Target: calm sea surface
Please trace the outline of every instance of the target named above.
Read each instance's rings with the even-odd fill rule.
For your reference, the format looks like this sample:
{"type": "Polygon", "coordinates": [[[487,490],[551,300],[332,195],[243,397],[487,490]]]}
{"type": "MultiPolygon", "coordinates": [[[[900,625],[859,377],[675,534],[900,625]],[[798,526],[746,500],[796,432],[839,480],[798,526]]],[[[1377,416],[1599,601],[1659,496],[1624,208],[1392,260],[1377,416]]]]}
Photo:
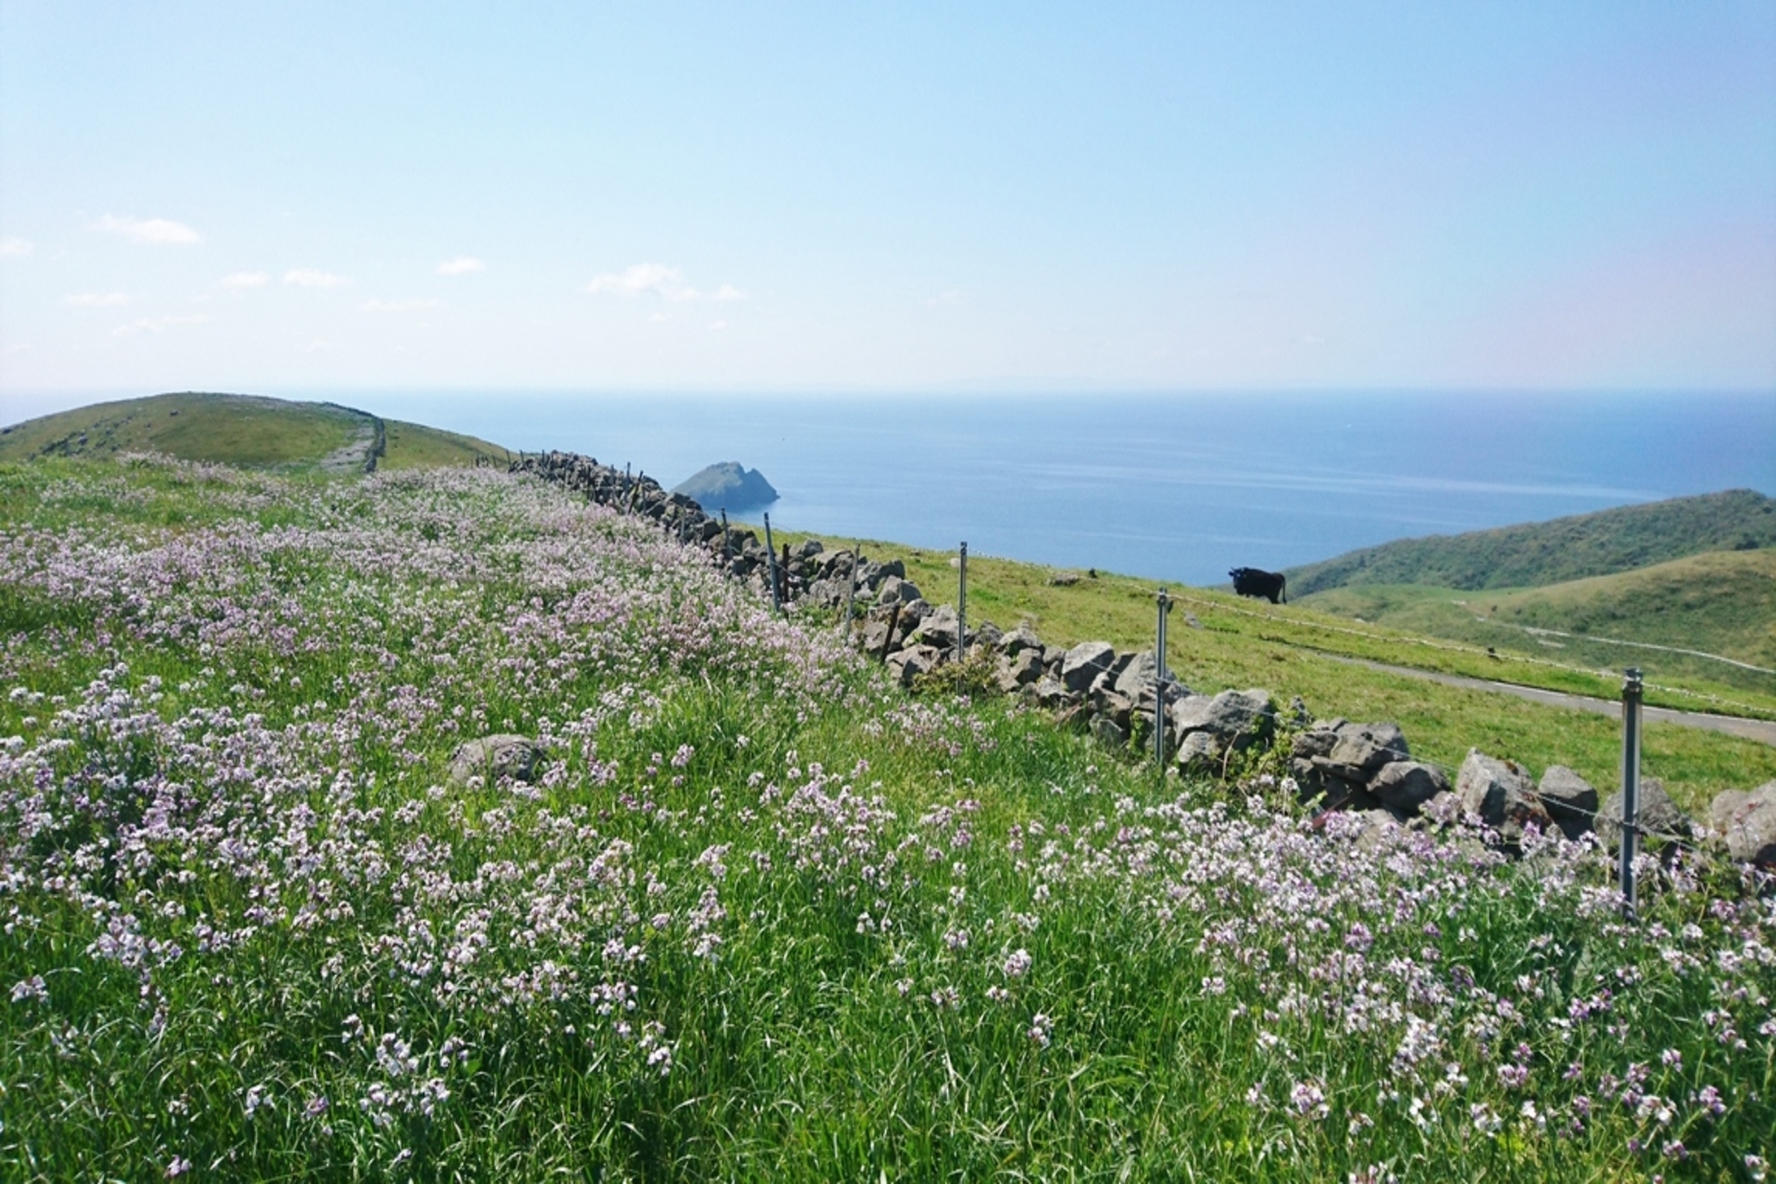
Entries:
{"type": "Polygon", "coordinates": [[[773,525],[941,549],[966,539],[972,552],[1202,584],[1222,583],[1233,565],[1278,569],[1405,536],[1456,532],[1580,513],[1633,502],[1740,487],[1776,494],[1776,395],[1378,394],[1327,393],[1146,396],[716,396],[490,393],[330,393],[324,396],[383,414],[477,435],[519,450],[565,449],[636,467],[671,487],[712,461],[736,460],[762,471],[782,496],[769,510],[773,525]]]}

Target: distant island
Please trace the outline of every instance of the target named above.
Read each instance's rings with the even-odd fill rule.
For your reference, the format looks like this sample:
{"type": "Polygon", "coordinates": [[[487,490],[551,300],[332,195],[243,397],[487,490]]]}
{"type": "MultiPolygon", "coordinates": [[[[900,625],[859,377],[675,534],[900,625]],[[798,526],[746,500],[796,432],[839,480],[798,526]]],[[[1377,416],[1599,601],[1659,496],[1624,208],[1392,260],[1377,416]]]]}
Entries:
{"type": "Polygon", "coordinates": [[[740,462],[728,461],[709,465],[674,488],[673,492],[689,496],[710,511],[747,509],[767,505],[778,499],[778,493],[759,471],[746,469],[740,462]]]}

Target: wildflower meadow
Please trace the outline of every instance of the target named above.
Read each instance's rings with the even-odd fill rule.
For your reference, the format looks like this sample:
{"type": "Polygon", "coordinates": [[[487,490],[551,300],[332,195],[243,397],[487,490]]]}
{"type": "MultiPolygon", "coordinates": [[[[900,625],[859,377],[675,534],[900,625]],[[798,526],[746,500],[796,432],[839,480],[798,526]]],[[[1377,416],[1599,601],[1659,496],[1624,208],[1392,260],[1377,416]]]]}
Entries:
{"type": "Polygon", "coordinates": [[[1606,851],[1535,834],[1513,859],[1466,821],[1374,832],[1334,815],[1317,826],[1273,772],[1256,765],[1224,783],[1179,781],[1006,700],[906,695],[816,614],[786,617],[655,528],[528,479],[477,469],[310,481],[137,456],[0,467],[0,1179],[1545,1180],[1761,1180],[1776,1148],[1776,898],[1752,874],[1692,851],[1645,858],[1640,918],[1623,920],[1606,851]],[[450,771],[463,742],[501,732],[533,737],[544,756],[531,777],[450,771]]]}

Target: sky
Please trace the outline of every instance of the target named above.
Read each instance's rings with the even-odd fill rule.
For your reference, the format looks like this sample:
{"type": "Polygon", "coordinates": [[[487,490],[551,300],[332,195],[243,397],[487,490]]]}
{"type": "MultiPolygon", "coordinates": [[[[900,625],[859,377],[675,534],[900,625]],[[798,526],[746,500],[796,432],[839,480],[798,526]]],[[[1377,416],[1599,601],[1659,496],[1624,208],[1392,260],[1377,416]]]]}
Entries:
{"type": "Polygon", "coordinates": [[[1776,389],[1776,4],[1752,3],[1218,4],[299,4],[0,0],[0,420],[80,402],[94,393],[476,389],[779,391],[1337,388],[1776,389]]]}

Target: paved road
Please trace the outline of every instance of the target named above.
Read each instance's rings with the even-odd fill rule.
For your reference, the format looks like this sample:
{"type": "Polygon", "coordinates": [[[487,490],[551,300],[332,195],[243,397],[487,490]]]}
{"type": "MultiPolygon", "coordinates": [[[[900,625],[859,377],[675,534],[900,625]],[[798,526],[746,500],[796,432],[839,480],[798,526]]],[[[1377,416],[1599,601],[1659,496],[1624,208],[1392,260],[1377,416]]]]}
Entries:
{"type": "MultiPolygon", "coordinates": [[[[1507,683],[1427,671],[1339,655],[1321,654],[1333,660],[1395,674],[1469,689],[1509,694],[1536,702],[1620,717],[1620,701],[1593,698],[1507,683]]],[[[1643,706],[1643,720],[1672,723],[1725,733],[1776,746],[1776,722],[1648,706],[1643,706]]]]}

